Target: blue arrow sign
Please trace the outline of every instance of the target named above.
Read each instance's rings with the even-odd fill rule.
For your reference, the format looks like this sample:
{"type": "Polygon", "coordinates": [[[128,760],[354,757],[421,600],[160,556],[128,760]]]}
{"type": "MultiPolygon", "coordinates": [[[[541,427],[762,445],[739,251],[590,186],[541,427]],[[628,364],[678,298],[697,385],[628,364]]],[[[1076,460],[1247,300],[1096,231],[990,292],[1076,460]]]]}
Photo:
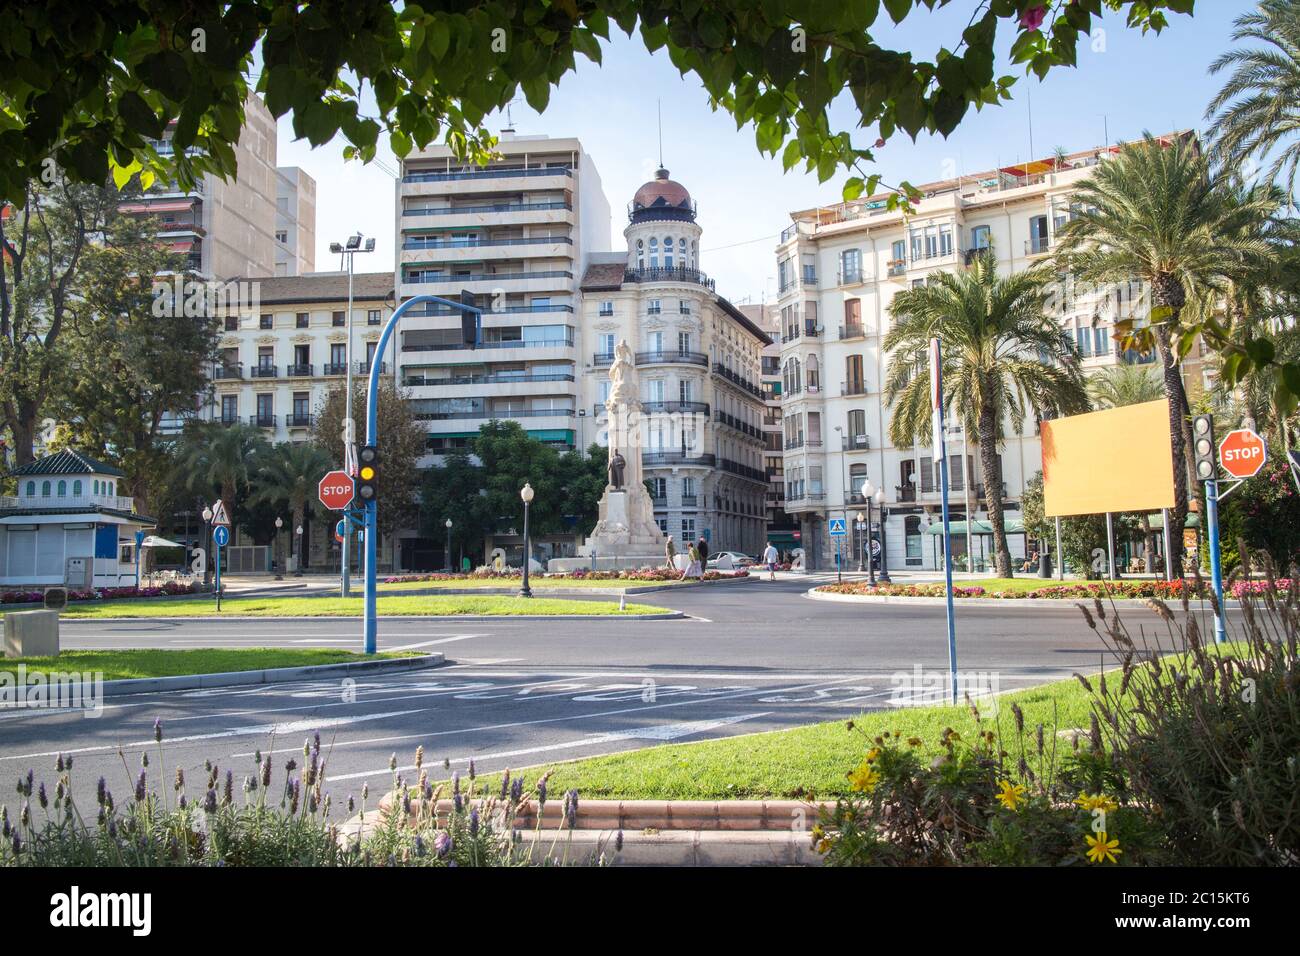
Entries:
{"type": "Polygon", "coordinates": [[[224,547],[228,544],[230,536],[230,531],[228,526],[222,525],[217,525],[213,531],[213,540],[217,547],[224,547]]]}
{"type": "Polygon", "coordinates": [[[831,518],[829,524],[829,536],[841,537],[846,535],[846,521],[842,518],[831,518]]]}

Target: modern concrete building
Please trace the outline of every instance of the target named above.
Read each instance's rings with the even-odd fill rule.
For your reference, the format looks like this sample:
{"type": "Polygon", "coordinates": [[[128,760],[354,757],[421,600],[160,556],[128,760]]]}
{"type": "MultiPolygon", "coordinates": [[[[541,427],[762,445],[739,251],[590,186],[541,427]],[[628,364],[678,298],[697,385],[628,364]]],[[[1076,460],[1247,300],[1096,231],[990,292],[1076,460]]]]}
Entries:
{"type": "Polygon", "coordinates": [[[515,135],[507,130],[497,146],[502,157],[485,167],[460,164],[444,146],[412,153],[403,160],[397,190],[397,291],[399,303],[421,292],[456,299],[467,289],[486,310],[477,349],[464,342],[459,313],[444,306],[420,306],[404,315],[399,332],[398,373],[418,416],[428,424],[430,458],[465,444],[491,419],[515,419],[533,436],[563,449],[578,446],[580,336],[577,319],[578,282],[587,257],[610,249],[610,213],[597,170],[577,139],[515,135]]]}
{"type": "MultiPolygon", "coordinates": [[[[1043,262],[1055,247],[1058,233],[1078,210],[1071,197],[1075,186],[1119,147],[1110,147],[962,176],[920,187],[923,197],[910,214],[889,210],[884,196],[795,212],[777,247],[786,511],[798,520],[810,567],[833,568],[837,544],[826,534],[828,518],[849,517],[850,537],[844,540],[854,568],[865,541],[853,529],[855,514],[865,509],[859,490],[866,479],[884,490],[887,516],[882,530],[890,569],[939,567],[936,469],[928,443],[906,449],[892,446],[882,385],[889,358],[881,344],[891,325],[890,302],[898,291],[921,284],[938,271],[964,268],[975,254],[991,247],[1003,272],[1019,271],[1043,262]]],[[[1011,532],[1022,526],[1017,513],[1025,484],[1042,466],[1037,424],[1031,417],[1022,437],[1007,422],[1001,456],[1004,488],[985,489],[979,471],[979,449],[973,435],[965,446],[959,429],[949,436],[951,512],[958,517],[984,514],[989,493],[1002,496],[1011,532]]],[[[1115,320],[1133,316],[1133,289],[1120,288],[1107,294],[1087,294],[1065,303],[1061,321],[1082,350],[1085,373],[1121,362],[1152,361],[1152,357],[1121,353],[1112,337],[1115,320]]],[[[1199,391],[1201,371],[1195,356],[1183,366],[1191,393],[1199,391]]],[[[975,535],[971,544],[976,559],[991,554],[991,535],[975,535]]],[[[1009,535],[1013,557],[1024,553],[1024,534],[1009,535]]],[[[954,554],[959,559],[967,550],[964,536],[953,536],[954,554]]]]}
{"type": "Polygon", "coordinates": [[[316,184],[314,179],[299,167],[278,167],[276,173],[275,276],[303,275],[315,271],[315,258],[316,184]]]}
{"type": "Polygon", "coordinates": [[[734,550],[754,554],[761,550],[766,528],[762,422],[765,402],[759,383],[761,353],[771,340],[752,319],[716,293],[713,281],[700,269],[701,228],[696,220],[696,205],[686,189],[661,168],[654,179],[638,189],[627,209],[626,252],[593,257],[582,279],[581,330],[585,401],[596,426],[596,441],[607,443],[601,427],[609,385],[608,372],[617,343],[626,339],[636,354],[645,420],[642,425],[644,478],[650,484],[659,528],[681,542],[706,535],[712,550],[734,550]]]}

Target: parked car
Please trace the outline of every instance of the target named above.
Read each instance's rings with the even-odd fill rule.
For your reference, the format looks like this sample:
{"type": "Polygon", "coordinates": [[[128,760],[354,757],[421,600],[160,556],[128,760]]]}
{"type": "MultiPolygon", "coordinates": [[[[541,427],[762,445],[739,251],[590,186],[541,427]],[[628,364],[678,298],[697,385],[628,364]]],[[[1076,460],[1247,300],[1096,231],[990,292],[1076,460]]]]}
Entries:
{"type": "Polygon", "coordinates": [[[708,569],[717,569],[719,559],[726,555],[730,557],[732,567],[737,568],[747,568],[753,566],[757,563],[755,559],[741,552],[729,551],[723,551],[711,554],[707,563],[708,569]]]}

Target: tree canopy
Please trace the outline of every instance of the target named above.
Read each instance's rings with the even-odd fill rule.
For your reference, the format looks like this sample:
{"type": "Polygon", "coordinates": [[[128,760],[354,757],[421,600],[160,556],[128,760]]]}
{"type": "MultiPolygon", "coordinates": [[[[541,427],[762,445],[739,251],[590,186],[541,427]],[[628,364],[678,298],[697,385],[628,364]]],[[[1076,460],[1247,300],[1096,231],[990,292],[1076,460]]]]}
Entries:
{"type": "Polygon", "coordinates": [[[828,107],[843,92],[853,99],[859,129],[875,128],[878,146],[896,133],[952,132],[970,109],[1009,99],[1014,76],[996,74],[994,53],[999,31],[1012,31],[1011,61],[1041,77],[1054,67],[1075,65],[1077,45],[1106,10],[1120,12],[1130,28],[1159,31],[1168,24],[1166,12],[1191,13],[1195,0],[1077,0],[1057,5],[1030,0],[984,0],[959,36],[945,37],[931,60],[883,46],[873,37],[914,14],[947,5],[948,0],[494,0],[460,3],[452,13],[437,5],[327,2],[292,4],[269,0],[110,0],[88,6],[45,0],[11,7],[0,37],[0,200],[22,202],[28,181],[51,180],[55,166],[74,179],[101,184],[112,174],[122,184],[138,171],[146,188],[157,174],[189,186],[201,172],[232,173],[246,97],[255,90],[277,118],[291,113],[294,133],[320,146],[341,133],[348,155],[371,160],[383,135],[399,157],[440,139],[465,158],[484,160],[494,142],[483,121],[521,92],[534,109],[545,109],[552,89],[582,56],[598,63],[612,29],[635,35],[651,51],[664,49],[682,75],[694,74],[713,104],[754,129],[758,149],[828,179],[843,167],[858,171],[844,186],[847,199],[873,190],[880,178],[863,170],[873,152],[831,124],[828,107]],[[174,149],[161,154],[153,144],[171,124],[174,149]]]}

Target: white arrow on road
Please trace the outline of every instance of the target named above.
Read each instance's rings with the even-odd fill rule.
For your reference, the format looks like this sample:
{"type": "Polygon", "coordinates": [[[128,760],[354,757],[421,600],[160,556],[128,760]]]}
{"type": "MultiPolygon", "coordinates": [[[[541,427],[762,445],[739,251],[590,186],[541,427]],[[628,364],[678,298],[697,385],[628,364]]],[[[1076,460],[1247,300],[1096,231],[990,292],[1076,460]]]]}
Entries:
{"type": "MultiPolygon", "coordinates": [[[[729,717],[648,726],[629,730],[596,734],[577,740],[514,750],[472,755],[476,761],[503,759],[552,751],[593,746],[638,739],[667,741],[702,733],[721,727],[765,716],[771,712],[760,712],[729,717]]],[[[329,781],[337,781],[366,778],[395,772],[386,767],[379,770],[341,775],[329,775],[329,781]]],[[[408,773],[418,769],[413,765],[397,768],[397,773],[408,773]]],[[[468,757],[453,758],[453,763],[468,760],[468,757]]]]}

